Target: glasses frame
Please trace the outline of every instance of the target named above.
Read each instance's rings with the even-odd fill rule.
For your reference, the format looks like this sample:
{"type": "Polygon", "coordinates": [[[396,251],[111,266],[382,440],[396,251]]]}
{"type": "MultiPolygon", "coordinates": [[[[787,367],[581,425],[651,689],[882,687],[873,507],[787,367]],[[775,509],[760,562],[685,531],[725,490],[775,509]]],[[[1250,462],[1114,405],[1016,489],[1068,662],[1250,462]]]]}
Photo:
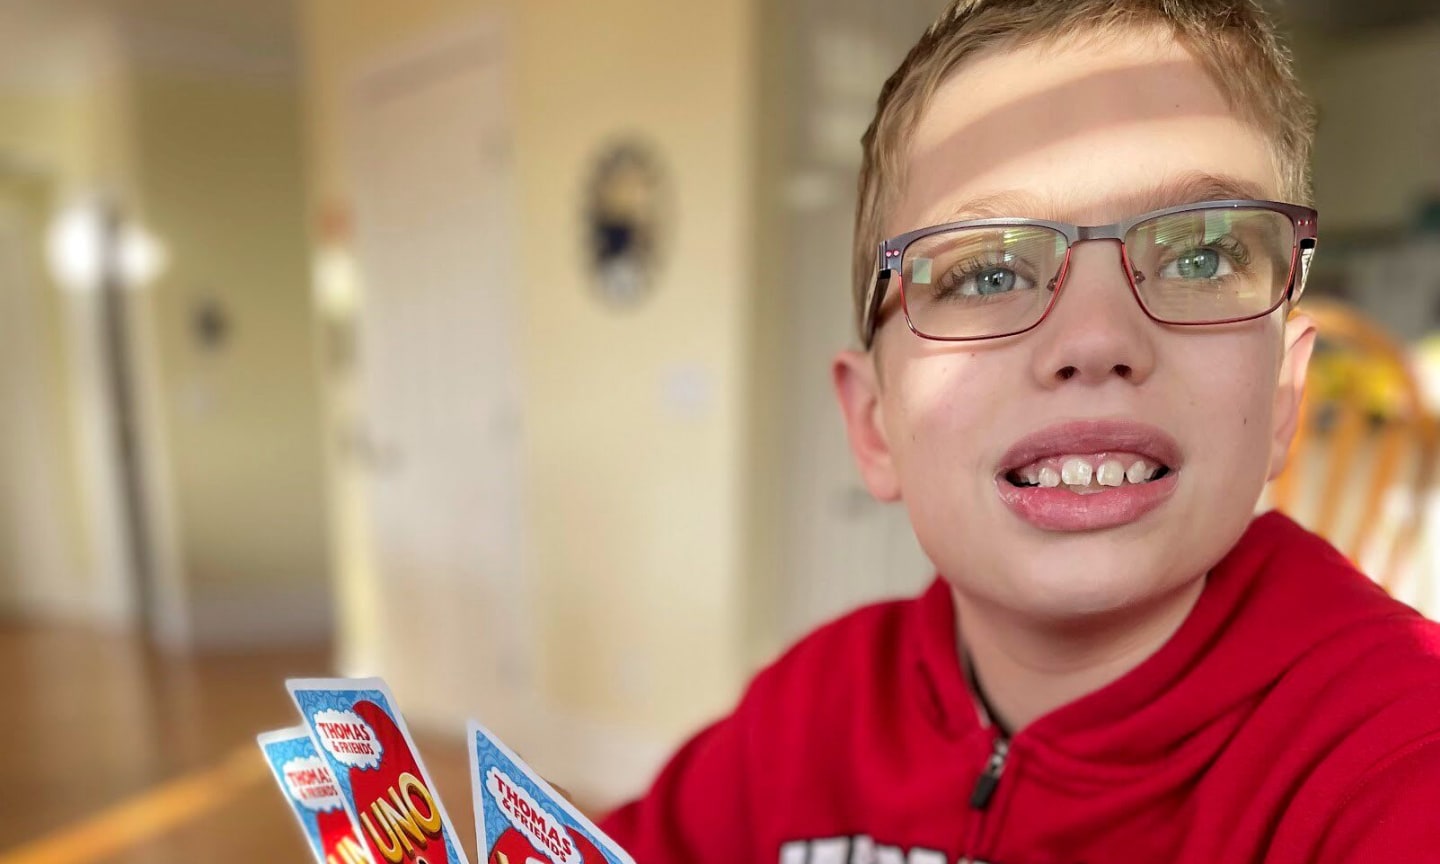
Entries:
{"type": "Polygon", "coordinates": [[[1063,290],[1075,245],[1089,241],[1117,241],[1127,281],[1138,305],[1152,321],[1171,326],[1210,326],[1236,323],[1266,317],[1287,302],[1297,302],[1303,292],[1317,242],[1318,216],[1316,209],[1288,203],[1262,200],[1229,199],[1185,204],[1145,213],[1116,223],[1097,226],[1082,226],[1056,221],[1006,217],[958,221],[913,230],[879,243],[876,270],[865,300],[861,339],[866,350],[872,346],[879,324],[880,310],[893,282],[900,292],[902,308],[908,328],[919,338],[945,342],[971,342],[1015,336],[1038,327],[1053,310],[1063,290]],[[1153,314],[1142,299],[1124,240],[1133,227],[1149,220],[1183,213],[1229,209],[1269,210],[1289,217],[1295,233],[1285,290],[1276,302],[1262,312],[1216,321],[1192,322],[1168,321],[1153,314]],[[979,336],[934,336],[919,331],[910,316],[901,270],[905,253],[913,242],[938,234],[966,228],[1023,228],[1028,227],[1047,228],[1065,237],[1066,250],[1049,300],[1039,319],[1026,327],[998,334],[979,336]]]}

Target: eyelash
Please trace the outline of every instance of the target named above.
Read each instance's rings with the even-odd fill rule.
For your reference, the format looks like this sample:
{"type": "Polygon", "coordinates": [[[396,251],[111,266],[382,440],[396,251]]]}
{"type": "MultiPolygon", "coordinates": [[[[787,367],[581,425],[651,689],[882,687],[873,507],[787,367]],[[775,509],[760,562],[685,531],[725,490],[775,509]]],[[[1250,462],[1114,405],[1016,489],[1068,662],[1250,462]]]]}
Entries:
{"type": "Polygon", "coordinates": [[[988,269],[1004,268],[1012,270],[1020,277],[1033,282],[1022,267],[1022,261],[1008,260],[971,258],[959,265],[949,268],[937,283],[937,287],[941,289],[939,296],[948,296],[958,292],[960,285],[968,278],[974,277],[988,269]]]}
{"type": "MultiPolygon", "coordinates": [[[[1225,253],[1236,266],[1243,267],[1250,265],[1251,257],[1249,248],[1231,234],[1227,234],[1206,242],[1195,242],[1181,251],[1189,251],[1193,249],[1215,248],[1225,253]]],[[[1179,256],[1166,258],[1161,266],[1167,265],[1175,260],[1179,256]]],[[[1178,248],[1178,244],[1174,244],[1171,248],[1178,248]]]]}

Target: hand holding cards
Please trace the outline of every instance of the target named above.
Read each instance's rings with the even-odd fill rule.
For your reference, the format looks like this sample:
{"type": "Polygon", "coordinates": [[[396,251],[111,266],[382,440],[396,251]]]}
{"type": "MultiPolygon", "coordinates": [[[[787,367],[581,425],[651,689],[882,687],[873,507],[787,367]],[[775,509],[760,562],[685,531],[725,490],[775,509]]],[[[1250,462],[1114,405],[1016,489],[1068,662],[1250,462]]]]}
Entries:
{"type": "MultiPolygon", "coordinates": [[[[286,684],[304,720],[304,727],[260,735],[259,742],[301,822],[318,863],[331,864],[469,864],[392,694],[381,679],[293,679],[286,684]]],[[[486,864],[635,864],[630,857],[489,732],[472,721],[467,732],[475,819],[481,859],[486,864]]]]}

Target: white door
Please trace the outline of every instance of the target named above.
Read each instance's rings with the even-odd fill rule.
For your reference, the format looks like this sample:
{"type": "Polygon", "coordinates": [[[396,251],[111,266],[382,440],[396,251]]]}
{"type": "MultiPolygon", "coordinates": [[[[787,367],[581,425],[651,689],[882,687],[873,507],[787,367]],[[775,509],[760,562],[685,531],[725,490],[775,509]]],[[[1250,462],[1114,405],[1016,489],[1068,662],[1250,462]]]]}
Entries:
{"type": "Polygon", "coordinates": [[[532,666],[525,638],[529,596],[522,576],[521,439],[514,333],[517,305],[507,261],[513,247],[510,162],[498,32],[481,29],[448,36],[364,76],[355,90],[349,134],[350,168],[356,184],[355,225],[362,284],[358,360],[370,472],[369,503],[375,569],[379,663],[397,681],[412,712],[438,720],[506,710],[527,687],[532,666]]]}
{"type": "Polygon", "coordinates": [[[821,622],[871,600],[917,593],[933,576],[934,570],[919,547],[902,506],[877,504],[863,488],[853,463],[830,382],[828,363],[837,351],[855,342],[850,301],[850,253],[861,136],[870,119],[881,84],[944,5],[944,0],[907,0],[879,5],[870,0],[804,0],[789,6],[782,23],[793,62],[783,68],[791,122],[784,126],[786,179],[784,234],[787,252],[779,266],[785,299],[784,459],[788,469],[781,582],[777,597],[781,643],[793,640],[821,622]]]}
{"type": "Polygon", "coordinates": [[[850,206],[840,203],[797,207],[790,240],[795,251],[790,282],[800,314],[791,315],[788,346],[793,360],[786,364],[789,416],[785,459],[791,473],[789,498],[782,623],[784,640],[792,640],[818,624],[868,601],[916,593],[934,573],[920,549],[902,506],[877,503],[863,487],[847,444],[838,406],[830,384],[829,364],[836,351],[854,342],[848,301],[849,261],[850,206]]]}

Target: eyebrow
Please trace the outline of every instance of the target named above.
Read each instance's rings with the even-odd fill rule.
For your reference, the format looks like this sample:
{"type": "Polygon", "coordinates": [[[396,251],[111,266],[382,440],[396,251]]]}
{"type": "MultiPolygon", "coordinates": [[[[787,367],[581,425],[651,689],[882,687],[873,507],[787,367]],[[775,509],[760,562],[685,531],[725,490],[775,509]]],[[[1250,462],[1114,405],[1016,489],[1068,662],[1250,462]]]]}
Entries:
{"type": "Polygon", "coordinates": [[[1253,182],[1229,175],[1189,172],[1138,191],[1114,196],[1092,204],[1077,206],[1061,201],[1039,197],[1021,190],[1005,190],[970,200],[940,214],[936,224],[990,218],[1023,218],[1064,221],[1065,214],[1089,210],[1102,210],[1126,214],[1122,218],[1189,203],[1225,200],[1266,200],[1269,196],[1261,187],[1253,182]]]}

